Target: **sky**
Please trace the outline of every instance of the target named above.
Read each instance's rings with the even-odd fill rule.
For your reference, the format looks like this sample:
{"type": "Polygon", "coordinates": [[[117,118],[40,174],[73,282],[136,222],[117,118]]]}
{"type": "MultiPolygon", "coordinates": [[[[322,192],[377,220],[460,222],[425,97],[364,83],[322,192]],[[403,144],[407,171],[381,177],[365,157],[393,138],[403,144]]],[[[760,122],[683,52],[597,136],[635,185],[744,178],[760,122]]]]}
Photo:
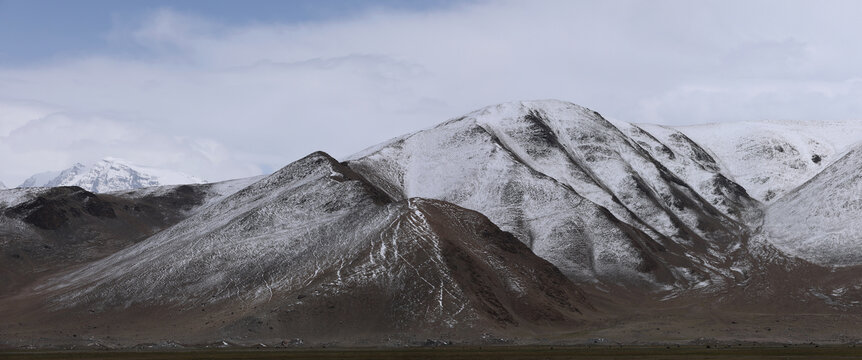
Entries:
{"type": "Polygon", "coordinates": [[[618,120],[672,125],[774,119],[823,121],[862,119],[862,25],[862,1],[669,1],[663,0],[567,1],[378,1],[336,0],[326,1],[0,0],[0,181],[14,187],[32,174],[115,156],[138,164],[175,169],[212,181],[269,173],[313,151],[323,150],[340,159],[389,138],[428,127],[485,106],[510,101],[552,98],[574,102],[618,120]]]}

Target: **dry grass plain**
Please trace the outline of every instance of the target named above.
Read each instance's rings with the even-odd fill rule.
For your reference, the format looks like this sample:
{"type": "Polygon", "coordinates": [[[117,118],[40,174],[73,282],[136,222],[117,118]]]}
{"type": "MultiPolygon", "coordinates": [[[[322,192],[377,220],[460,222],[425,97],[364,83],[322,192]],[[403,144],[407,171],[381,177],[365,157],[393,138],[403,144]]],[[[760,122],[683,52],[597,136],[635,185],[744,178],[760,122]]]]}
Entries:
{"type": "Polygon", "coordinates": [[[790,345],[768,346],[697,345],[674,346],[578,346],[574,347],[534,346],[507,346],[381,349],[375,348],[332,349],[328,348],[306,349],[212,349],[161,351],[138,351],[134,350],[116,351],[71,350],[59,351],[0,351],[0,359],[19,360],[78,359],[98,360],[106,359],[147,360],[211,359],[343,359],[347,360],[374,359],[490,359],[496,360],[541,359],[561,360],[566,359],[853,359],[862,358],[862,348],[851,345],[790,345]]]}

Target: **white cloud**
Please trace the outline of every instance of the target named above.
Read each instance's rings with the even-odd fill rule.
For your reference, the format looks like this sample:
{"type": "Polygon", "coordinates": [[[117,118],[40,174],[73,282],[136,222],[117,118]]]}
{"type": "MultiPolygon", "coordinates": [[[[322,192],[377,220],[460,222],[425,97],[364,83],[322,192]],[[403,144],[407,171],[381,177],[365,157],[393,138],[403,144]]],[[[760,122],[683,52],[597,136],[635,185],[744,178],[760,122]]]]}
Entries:
{"type": "Polygon", "coordinates": [[[851,99],[862,99],[862,79],[849,79],[842,81],[736,81],[732,83],[717,82],[710,85],[679,87],[655,97],[646,98],[640,102],[643,115],[642,122],[659,122],[675,125],[731,121],[743,119],[833,120],[862,120],[862,103],[851,99]]]}
{"type": "MultiPolygon", "coordinates": [[[[854,17],[862,8],[859,2],[723,1],[625,1],[603,2],[547,1],[481,2],[428,13],[373,12],[350,19],[318,23],[229,25],[164,8],[148,15],[136,26],[119,28],[109,36],[120,50],[30,67],[0,67],[0,103],[50,104],[32,114],[15,115],[0,108],[0,137],[3,158],[0,179],[13,184],[26,172],[62,167],[54,164],[86,160],[78,157],[121,156],[121,150],[139,162],[168,158],[172,166],[214,180],[255,173],[258,166],[272,170],[319,148],[341,157],[390,137],[416,130],[489,104],[518,99],[555,98],[574,101],[620,120],[675,124],[771,118],[817,119],[860,118],[858,70],[862,49],[855,38],[862,26],[854,17]],[[52,139],[27,148],[11,146],[39,139],[34,130],[12,130],[21,127],[61,123],[63,131],[88,140],[85,154],[69,139],[52,139]],[[147,135],[145,141],[122,137],[126,133],[147,135]],[[64,123],[47,115],[58,112],[65,115],[64,123]],[[151,142],[172,150],[153,150],[151,142]],[[42,119],[30,125],[26,117],[42,119]]],[[[45,125],[39,131],[60,136],[45,125]]]]}
{"type": "Polygon", "coordinates": [[[4,169],[4,176],[15,181],[12,186],[19,184],[28,176],[42,171],[63,169],[76,162],[91,163],[107,156],[113,156],[131,160],[138,163],[175,169],[208,178],[222,178],[239,177],[261,171],[245,162],[237,160],[224,146],[215,141],[202,138],[188,138],[168,135],[126,122],[122,122],[96,116],[51,111],[50,108],[40,108],[34,105],[0,103],[0,113],[4,114],[4,124],[20,124],[13,130],[0,134],[0,168],[4,169]]]}

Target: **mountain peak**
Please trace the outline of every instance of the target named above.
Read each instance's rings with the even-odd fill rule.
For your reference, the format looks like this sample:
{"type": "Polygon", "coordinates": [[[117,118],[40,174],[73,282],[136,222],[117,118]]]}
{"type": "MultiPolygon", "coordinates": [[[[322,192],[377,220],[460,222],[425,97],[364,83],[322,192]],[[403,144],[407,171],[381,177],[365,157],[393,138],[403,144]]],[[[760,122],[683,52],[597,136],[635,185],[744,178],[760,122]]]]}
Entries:
{"type": "Polygon", "coordinates": [[[595,111],[571,102],[553,99],[545,99],[541,100],[511,101],[485,107],[474,111],[465,116],[470,117],[480,118],[484,120],[503,119],[514,117],[520,117],[537,111],[551,114],[570,113],[579,113],[585,115],[598,115],[595,111]]]}
{"type": "Polygon", "coordinates": [[[196,177],[172,170],[137,165],[123,159],[112,157],[106,157],[92,165],[85,165],[81,163],[76,163],[71,167],[58,172],[48,172],[37,174],[27,179],[20,187],[40,187],[77,186],[92,192],[109,192],[155,186],[198,183],[204,183],[205,181],[196,177]]]}

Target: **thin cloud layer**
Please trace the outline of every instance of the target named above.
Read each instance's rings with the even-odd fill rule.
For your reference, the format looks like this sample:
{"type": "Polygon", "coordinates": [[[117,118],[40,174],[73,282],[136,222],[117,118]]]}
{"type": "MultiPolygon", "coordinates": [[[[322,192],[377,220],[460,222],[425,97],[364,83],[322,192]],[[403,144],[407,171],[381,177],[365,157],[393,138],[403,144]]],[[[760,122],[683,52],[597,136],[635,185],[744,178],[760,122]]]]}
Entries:
{"type": "Polygon", "coordinates": [[[854,36],[862,31],[856,16],[862,12],[859,2],[690,2],[686,1],[538,2],[471,3],[426,13],[377,11],[344,20],[312,23],[227,25],[192,14],[163,9],[144,15],[138,24],[123,26],[106,35],[111,46],[99,54],[23,67],[0,67],[0,180],[14,185],[33,172],[58,169],[76,162],[114,155],[152,166],[166,166],[212,180],[251,175],[275,169],[317,149],[342,157],[390,137],[429,126],[482,106],[518,99],[556,98],[575,102],[624,121],[675,124],[766,119],[832,120],[862,118],[862,75],[858,71],[862,50],[854,36]]]}
{"type": "Polygon", "coordinates": [[[21,123],[20,119],[27,119],[23,125],[5,133],[0,132],[0,156],[3,162],[11,165],[4,165],[5,172],[15,179],[15,186],[28,175],[52,169],[62,169],[76,162],[91,163],[108,156],[130,159],[142,164],[157,164],[167,168],[182,169],[188,173],[230,177],[240,177],[260,170],[233,157],[229,150],[216,141],[200,138],[172,136],[130,123],[89,115],[49,111],[47,107],[37,108],[30,104],[0,103],[3,112],[18,116],[9,124],[21,123]]]}

